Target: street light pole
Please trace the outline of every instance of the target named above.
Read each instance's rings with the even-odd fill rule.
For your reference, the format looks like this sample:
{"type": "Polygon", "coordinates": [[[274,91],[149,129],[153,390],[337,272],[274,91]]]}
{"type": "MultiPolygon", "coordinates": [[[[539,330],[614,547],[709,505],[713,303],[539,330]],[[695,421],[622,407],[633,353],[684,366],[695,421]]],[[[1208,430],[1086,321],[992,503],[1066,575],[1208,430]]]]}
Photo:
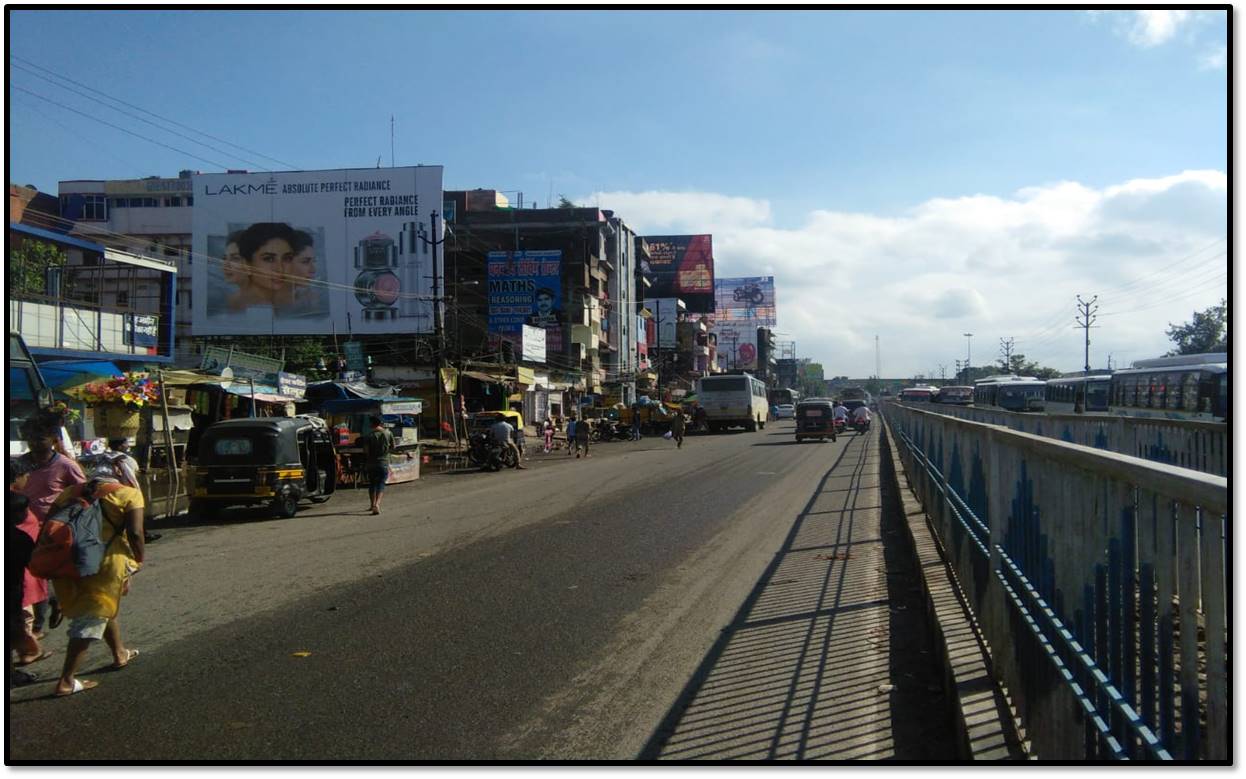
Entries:
{"type": "Polygon", "coordinates": [[[967,356],[965,364],[966,374],[968,379],[968,372],[971,365],[971,339],[973,335],[972,333],[963,333],[967,340],[967,356]]]}

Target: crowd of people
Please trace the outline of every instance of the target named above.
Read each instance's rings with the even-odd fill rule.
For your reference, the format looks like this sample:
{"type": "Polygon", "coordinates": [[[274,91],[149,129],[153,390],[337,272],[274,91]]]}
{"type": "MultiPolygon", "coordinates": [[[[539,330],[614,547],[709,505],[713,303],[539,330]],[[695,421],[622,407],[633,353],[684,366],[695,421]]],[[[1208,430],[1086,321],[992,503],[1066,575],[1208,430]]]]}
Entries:
{"type": "Polygon", "coordinates": [[[65,623],[68,642],[65,657],[53,694],[62,697],[94,688],[98,682],[76,676],[86,654],[93,644],[103,639],[112,655],[112,669],[123,669],[140,654],[124,644],[119,619],[122,598],[128,591],[131,577],[143,566],[146,542],[159,537],[144,533],[144,497],[136,479],[137,463],[127,453],[125,439],[110,440],[108,448],[74,460],[62,444],[60,418],[53,416],[28,419],[20,429],[29,451],[7,462],[6,540],[8,677],[10,686],[39,680],[38,676],[24,669],[53,656],[43,647],[49,631],[65,623]],[[96,505],[102,516],[98,535],[104,551],[97,570],[89,575],[68,575],[62,570],[51,576],[36,575],[30,568],[42,549],[38,543],[45,523],[66,521],[75,506],[96,505]]]}

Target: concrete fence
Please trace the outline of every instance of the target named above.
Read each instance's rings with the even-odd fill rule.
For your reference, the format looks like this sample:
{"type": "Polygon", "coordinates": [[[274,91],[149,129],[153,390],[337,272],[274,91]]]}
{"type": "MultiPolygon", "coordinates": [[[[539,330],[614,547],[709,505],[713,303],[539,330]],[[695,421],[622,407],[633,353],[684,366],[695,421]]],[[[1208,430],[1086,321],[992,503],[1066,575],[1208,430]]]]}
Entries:
{"type": "Polygon", "coordinates": [[[895,436],[908,479],[942,541],[950,564],[990,647],[995,676],[1007,688],[1033,755],[1042,760],[1226,760],[1229,756],[1226,585],[1227,478],[888,402],[882,415],[895,436]]]}
{"type": "Polygon", "coordinates": [[[1001,409],[937,404],[921,404],[922,409],[1065,441],[1221,476],[1228,476],[1228,425],[1224,423],[1106,414],[1047,414],[1014,412],[1001,409]]]}

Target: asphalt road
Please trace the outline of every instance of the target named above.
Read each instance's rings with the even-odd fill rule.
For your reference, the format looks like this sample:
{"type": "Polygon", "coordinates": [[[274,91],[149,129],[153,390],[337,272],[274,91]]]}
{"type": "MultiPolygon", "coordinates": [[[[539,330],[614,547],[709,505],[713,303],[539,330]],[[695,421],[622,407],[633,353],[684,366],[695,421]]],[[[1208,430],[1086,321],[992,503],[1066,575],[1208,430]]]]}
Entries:
{"type": "MultiPolygon", "coordinates": [[[[64,699],[50,699],[51,684],[22,687],[10,692],[9,760],[404,760],[651,759],[661,756],[663,726],[674,727],[725,630],[756,595],[833,470],[858,462],[878,440],[845,436],[837,443],[794,445],[790,422],[755,433],[688,437],[682,450],[659,438],[595,445],[590,459],[536,455],[525,472],[446,474],[388,490],[382,516],[367,515],[365,494],[348,492],[285,521],[242,510],[207,525],[184,522],[165,525],[122,610],[123,633],[143,654],[122,672],[107,672],[108,651],[93,648],[82,676],[100,681],[99,688],[64,699]]],[[[886,757],[941,759],[950,743],[938,694],[923,694],[908,725],[891,710],[886,757]]],[[[913,622],[904,645],[862,662],[889,665],[927,688],[934,675],[913,622]]],[[[54,679],[65,641],[62,628],[46,642],[58,655],[32,668],[54,679]]],[[[885,564],[904,567],[892,551],[885,564]]]]}

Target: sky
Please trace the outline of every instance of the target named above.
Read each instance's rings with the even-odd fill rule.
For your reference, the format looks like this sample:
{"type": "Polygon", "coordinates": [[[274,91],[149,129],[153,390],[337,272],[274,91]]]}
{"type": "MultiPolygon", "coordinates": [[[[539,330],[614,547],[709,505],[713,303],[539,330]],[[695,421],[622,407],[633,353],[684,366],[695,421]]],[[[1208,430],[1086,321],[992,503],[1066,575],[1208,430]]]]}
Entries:
{"type": "Polygon", "coordinates": [[[950,376],[968,353],[975,365],[999,358],[1001,339],[1013,338],[1016,352],[1063,371],[1082,368],[1084,333],[1074,326],[1077,295],[1099,298],[1090,356],[1093,368],[1157,356],[1173,347],[1163,331],[1227,296],[1228,15],[1218,11],[593,11],[64,11],[9,12],[9,181],[56,193],[58,180],[174,176],[181,169],[310,169],[420,163],[445,165],[445,188],[495,188],[543,206],[561,197],[610,209],[641,234],[712,233],[717,276],[775,275],[779,340],[796,342],[796,355],[822,362],[827,376],[874,374],[876,335],[883,377],[950,376]],[[179,123],[176,135],[86,98],[84,86],[179,123]],[[70,92],[48,72],[78,81],[70,92]]]}

